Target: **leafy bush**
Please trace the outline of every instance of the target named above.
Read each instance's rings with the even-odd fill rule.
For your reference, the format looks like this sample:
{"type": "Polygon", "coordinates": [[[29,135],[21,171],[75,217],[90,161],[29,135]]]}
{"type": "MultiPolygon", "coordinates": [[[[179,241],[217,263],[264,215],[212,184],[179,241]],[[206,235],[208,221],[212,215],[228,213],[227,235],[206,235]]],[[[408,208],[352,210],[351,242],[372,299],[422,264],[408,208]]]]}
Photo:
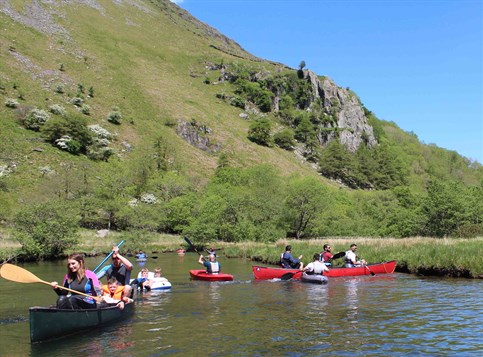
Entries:
{"type": "Polygon", "coordinates": [[[287,150],[293,150],[295,145],[294,134],[293,130],[289,129],[285,129],[275,134],[273,139],[274,139],[275,144],[281,148],[287,150]]]}
{"type": "Polygon", "coordinates": [[[9,108],[17,108],[19,104],[19,103],[16,99],[8,98],[7,98],[5,102],[5,106],[9,108]]]}
{"type": "Polygon", "coordinates": [[[83,117],[76,115],[69,115],[65,117],[52,119],[42,128],[42,132],[46,140],[55,145],[74,154],[85,152],[88,145],[92,144],[92,136],[91,132],[86,125],[86,121],[83,117]]]}
{"type": "Polygon", "coordinates": [[[24,122],[24,126],[28,129],[36,131],[39,131],[42,126],[50,119],[50,115],[44,110],[36,108],[35,108],[30,111],[30,113],[25,117],[24,122]]]}
{"type": "Polygon", "coordinates": [[[52,201],[52,202],[27,206],[18,213],[15,218],[13,236],[22,246],[22,250],[28,255],[37,259],[60,257],[68,249],[74,246],[78,241],[78,219],[73,209],[62,202],[52,201]]]}
{"type": "Polygon", "coordinates": [[[52,114],[60,115],[62,116],[66,115],[66,111],[64,107],[60,105],[56,104],[54,104],[50,106],[49,109],[52,114]]]}
{"type": "Polygon", "coordinates": [[[268,146],[272,146],[271,128],[271,124],[269,120],[265,118],[262,118],[255,121],[250,125],[248,133],[248,139],[260,145],[268,146]]]}
{"type": "Polygon", "coordinates": [[[78,96],[76,97],[74,97],[71,101],[71,103],[78,107],[81,107],[84,103],[84,99],[78,96]]]}
{"type": "Polygon", "coordinates": [[[122,115],[120,111],[116,110],[114,110],[108,114],[107,120],[112,123],[118,125],[122,124],[121,123],[122,115]]]}
{"type": "Polygon", "coordinates": [[[81,109],[81,113],[85,115],[90,115],[90,106],[86,104],[82,105],[81,109]]]}

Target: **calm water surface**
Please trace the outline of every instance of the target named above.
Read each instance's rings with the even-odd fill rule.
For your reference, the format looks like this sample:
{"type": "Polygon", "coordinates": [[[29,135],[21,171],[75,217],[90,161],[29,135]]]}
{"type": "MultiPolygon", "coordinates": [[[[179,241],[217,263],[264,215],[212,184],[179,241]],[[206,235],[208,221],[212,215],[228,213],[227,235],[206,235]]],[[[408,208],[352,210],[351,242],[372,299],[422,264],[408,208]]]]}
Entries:
{"type": "MultiPolygon", "coordinates": [[[[291,281],[254,281],[250,262],[238,259],[221,259],[223,271],[234,274],[236,281],[219,283],[189,281],[188,269],[198,269],[197,256],[191,253],[181,258],[174,254],[160,254],[158,259],[149,259],[146,266],[152,270],[157,266],[162,267],[164,275],[174,284],[171,291],[145,293],[136,297],[136,312],[133,317],[118,324],[86,333],[45,343],[31,345],[29,341],[28,306],[49,305],[55,302],[56,295],[48,286],[41,284],[19,284],[0,279],[0,356],[199,356],[403,356],[483,356],[483,281],[422,278],[401,274],[338,278],[331,278],[328,285],[320,286],[291,281]]],[[[59,261],[23,266],[44,280],[61,280],[65,271],[65,262],[59,261]]],[[[88,267],[95,267],[101,259],[89,258],[88,267]]],[[[138,273],[141,267],[137,264],[133,270],[138,273]]]]}

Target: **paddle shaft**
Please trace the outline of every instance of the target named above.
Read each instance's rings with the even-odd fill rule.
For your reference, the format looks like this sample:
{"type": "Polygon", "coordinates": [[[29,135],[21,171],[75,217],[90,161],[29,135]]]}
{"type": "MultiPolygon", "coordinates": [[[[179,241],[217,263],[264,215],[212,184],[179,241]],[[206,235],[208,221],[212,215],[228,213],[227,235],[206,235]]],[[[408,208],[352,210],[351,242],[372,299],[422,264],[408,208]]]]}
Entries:
{"type": "Polygon", "coordinates": [[[376,274],[372,271],[371,271],[367,265],[364,265],[364,266],[369,272],[371,276],[375,276],[376,274]]]}
{"type": "MultiPolygon", "coordinates": [[[[35,275],[29,271],[13,264],[6,263],[0,266],[0,274],[2,278],[12,281],[22,283],[40,283],[52,286],[52,284],[39,278],[35,275]]],[[[92,296],[63,286],[58,285],[57,287],[61,289],[69,291],[73,293],[93,298],[97,301],[97,297],[92,296]]]]}
{"type": "MultiPolygon", "coordinates": [[[[86,296],[87,297],[92,298],[97,301],[99,297],[95,296],[94,296],[84,293],[59,285],[57,285],[57,288],[68,291],[74,293],[78,295],[86,296]]],[[[47,285],[52,286],[51,283],[50,283],[46,281],[40,280],[37,282],[42,283],[43,283],[47,285]]]]}
{"type": "Polygon", "coordinates": [[[200,254],[198,251],[190,240],[185,236],[184,239],[189,245],[193,250],[201,256],[201,252],[200,254]]]}
{"type": "MultiPolygon", "coordinates": [[[[93,271],[94,273],[98,273],[97,272],[102,265],[112,256],[113,252],[112,249],[111,251],[102,261],[93,271]]],[[[125,241],[123,240],[116,246],[119,248],[120,248],[125,241]]]]}

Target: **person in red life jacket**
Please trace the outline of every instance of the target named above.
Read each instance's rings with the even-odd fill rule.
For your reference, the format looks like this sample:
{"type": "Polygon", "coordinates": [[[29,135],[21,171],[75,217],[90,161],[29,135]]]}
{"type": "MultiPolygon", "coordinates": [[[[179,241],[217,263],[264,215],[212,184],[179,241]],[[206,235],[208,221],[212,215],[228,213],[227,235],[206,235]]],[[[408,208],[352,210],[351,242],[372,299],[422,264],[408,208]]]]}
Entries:
{"type": "Polygon", "coordinates": [[[332,266],[331,261],[333,257],[333,255],[331,252],[331,246],[328,244],[324,244],[323,249],[323,250],[320,254],[320,261],[324,263],[327,266],[332,266]]]}
{"type": "MultiPolygon", "coordinates": [[[[67,262],[67,273],[64,278],[62,286],[77,291],[96,297],[101,295],[101,289],[99,281],[95,273],[87,269],[86,269],[83,255],[75,253],[68,256],[67,262]]],[[[64,290],[59,288],[58,283],[55,281],[50,283],[54,290],[59,296],[57,302],[57,308],[62,309],[93,309],[97,307],[96,299],[64,290]]]]}
{"type": "Polygon", "coordinates": [[[216,256],[211,254],[210,254],[208,258],[210,260],[206,261],[203,256],[203,255],[200,254],[199,258],[198,263],[206,267],[206,272],[210,274],[217,274],[221,271],[221,267],[220,263],[216,260],[216,256]]]}
{"type": "Polygon", "coordinates": [[[116,278],[111,277],[106,285],[102,286],[103,295],[102,297],[103,305],[107,305],[110,306],[115,305],[121,309],[124,309],[125,303],[132,302],[132,299],[123,296],[124,286],[120,285],[116,278]]]}

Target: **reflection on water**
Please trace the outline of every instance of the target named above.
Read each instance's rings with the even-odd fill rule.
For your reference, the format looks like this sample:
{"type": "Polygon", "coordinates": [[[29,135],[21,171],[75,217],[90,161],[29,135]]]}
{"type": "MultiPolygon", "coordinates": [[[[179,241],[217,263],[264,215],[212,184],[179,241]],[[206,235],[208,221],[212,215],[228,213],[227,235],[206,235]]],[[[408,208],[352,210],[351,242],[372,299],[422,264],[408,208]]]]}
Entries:
{"type": "MultiPolygon", "coordinates": [[[[104,356],[134,356],[193,355],[224,356],[228,355],[253,356],[412,356],[416,355],[437,356],[479,356],[482,352],[482,281],[420,278],[401,274],[338,278],[331,278],[328,285],[304,284],[297,281],[253,281],[250,263],[242,260],[223,260],[224,271],[235,274],[235,282],[206,282],[189,280],[188,270],[197,267],[197,256],[190,254],[183,256],[161,254],[156,261],[149,260],[146,264],[151,271],[156,266],[161,266],[164,274],[173,284],[172,291],[154,291],[136,295],[136,313],[128,321],[72,337],[30,346],[28,338],[27,308],[35,301],[40,305],[55,302],[55,296],[49,288],[38,284],[18,284],[0,280],[2,295],[0,302],[0,356],[54,356],[75,355],[104,356]]],[[[27,267],[46,281],[64,271],[65,264],[45,263],[27,267]]]]}

